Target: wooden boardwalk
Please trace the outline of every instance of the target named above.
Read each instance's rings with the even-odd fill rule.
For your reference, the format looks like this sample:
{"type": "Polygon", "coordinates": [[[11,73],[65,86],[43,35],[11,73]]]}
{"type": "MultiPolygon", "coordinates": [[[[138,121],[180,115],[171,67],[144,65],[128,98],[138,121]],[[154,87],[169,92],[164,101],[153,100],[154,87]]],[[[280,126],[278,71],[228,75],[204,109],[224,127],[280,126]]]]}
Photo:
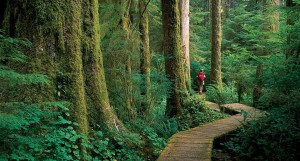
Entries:
{"type": "MultiPolygon", "coordinates": [[[[239,113],[230,117],[219,120],[193,128],[187,131],[183,131],[175,134],[171,137],[166,148],[163,151],[157,160],[158,161],[209,161],[211,160],[213,141],[214,139],[232,131],[242,126],[242,124],[248,121],[256,119],[266,114],[258,109],[241,104],[235,103],[233,104],[228,104],[221,106],[223,107],[239,113]],[[247,115],[246,118],[241,114],[247,115]]],[[[219,110],[217,105],[211,102],[207,102],[210,107],[216,110],[219,110]]]]}

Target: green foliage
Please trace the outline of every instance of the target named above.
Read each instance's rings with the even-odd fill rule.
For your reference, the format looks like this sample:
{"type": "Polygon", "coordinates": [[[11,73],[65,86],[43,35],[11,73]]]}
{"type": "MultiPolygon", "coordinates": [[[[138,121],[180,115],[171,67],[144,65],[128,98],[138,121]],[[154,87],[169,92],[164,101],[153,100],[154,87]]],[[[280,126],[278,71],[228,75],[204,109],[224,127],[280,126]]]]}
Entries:
{"type": "MultiPolygon", "coordinates": [[[[286,66],[287,61],[285,56],[282,54],[273,55],[268,57],[265,61],[265,70],[262,79],[265,85],[264,88],[264,94],[260,100],[261,104],[260,108],[270,109],[288,105],[289,106],[299,107],[300,80],[299,74],[300,72],[299,64],[295,64],[291,63],[286,66]],[[293,70],[286,72],[288,67],[293,70]],[[274,64],[275,60],[277,62],[274,64]]],[[[294,58],[293,61],[299,61],[299,58],[294,58]]]]}
{"type": "Polygon", "coordinates": [[[105,137],[103,132],[99,131],[91,133],[91,137],[78,134],[75,130],[78,124],[68,120],[69,115],[66,103],[52,102],[41,104],[33,104],[29,105],[24,103],[17,103],[1,104],[0,117],[0,141],[1,144],[0,149],[0,158],[7,160],[80,160],[84,157],[90,160],[142,160],[137,151],[140,147],[140,143],[139,136],[135,134],[120,134],[118,135],[105,137]],[[80,148],[81,146],[86,147],[90,154],[82,153],[80,148]]]}
{"type": "Polygon", "coordinates": [[[259,58],[242,46],[232,45],[229,50],[224,51],[222,60],[223,68],[222,66],[223,76],[223,82],[228,85],[224,87],[223,91],[220,93],[234,92],[230,94],[224,97],[229,100],[225,102],[230,104],[230,101],[235,102],[240,102],[246,104],[252,105],[252,91],[258,81],[255,75],[256,68],[258,64],[263,62],[265,58],[261,57],[259,58]]]}
{"type": "Polygon", "coordinates": [[[191,0],[190,3],[190,50],[191,62],[205,62],[206,58],[210,57],[210,41],[209,41],[211,29],[209,26],[210,26],[210,22],[208,20],[209,15],[209,11],[205,11],[204,8],[205,3],[200,2],[196,0],[191,0]]]}
{"type": "Polygon", "coordinates": [[[248,51],[260,50],[265,46],[262,46],[263,44],[264,39],[262,39],[263,33],[262,31],[263,25],[264,20],[262,16],[262,10],[255,8],[257,9],[249,9],[248,3],[250,2],[245,1],[241,2],[241,0],[235,7],[230,10],[230,12],[229,17],[225,19],[223,27],[224,36],[223,40],[222,45],[224,49],[230,49],[232,45],[237,46],[241,46],[246,47],[248,51]]]}
{"type": "Polygon", "coordinates": [[[169,118],[171,119],[167,119],[157,120],[155,121],[153,127],[159,136],[163,136],[162,137],[167,139],[168,138],[169,138],[174,134],[178,132],[178,124],[176,119],[174,118],[169,118]]]}
{"type": "Polygon", "coordinates": [[[3,61],[23,62],[24,62],[26,57],[22,52],[22,48],[25,48],[31,46],[31,43],[27,40],[15,38],[7,37],[4,35],[4,31],[2,30],[0,30],[0,44],[1,46],[0,51],[1,55],[0,60],[3,61]]]}
{"type": "MultiPolygon", "coordinates": [[[[123,121],[130,121],[135,118],[131,116],[130,111],[134,111],[140,114],[144,114],[148,109],[146,111],[142,105],[146,98],[141,93],[141,89],[145,88],[142,82],[144,75],[140,75],[140,48],[138,44],[140,43],[140,33],[138,33],[138,26],[139,20],[136,20],[135,15],[136,7],[133,2],[130,9],[107,1],[106,3],[101,3],[99,12],[101,19],[101,48],[103,52],[104,65],[105,69],[106,81],[110,98],[110,103],[114,108],[119,118],[123,121]],[[127,28],[122,26],[123,21],[127,21],[120,12],[126,10],[130,10],[130,15],[135,19],[131,19],[127,28]],[[128,64],[123,61],[129,58],[131,59],[131,64],[128,64]],[[130,110],[127,102],[130,98],[130,110]],[[130,70],[126,69],[130,65],[130,70]]],[[[150,115],[155,115],[156,109],[163,107],[163,101],[167,94],[170,82],[166,78],[164,70],[164,59],[161,53],[162,34],[157,34],[162,32],[160,5],[160,1],[151,1],[147,7],[146,11],[149,12],[149,32],[152,58],[151,63],[151,73],[150,78],[151,82],[150,93],[149,103],[150,107],[148,113],[150,115]]],[[[142,118],[146,116],[138,116],[142,118]]]]}
{"type": "Polygon", "coordinates": [[[80,158],[78,146],[79,135],[77,135],[73,127],[74,123],[65,119],[69,115],[64,103],[52,102],[41,104],[28,104],[20,102],[14,103],[1,103],[0,119],[1,138],[0,157],[9,160],[49,160],[53,159],[58,160],[79,160],[80,158]]]}
{"type": "Polygon", "coordinates": [[[0,29],[0,83],[0,90],[8,89],[13,87],[14,86],[22,84],[22,85],[29,84],[48,83],[47,77],[45,75],[37,74],[26,74],[20,73],[16,71],[9,66],[9,64],[18,63],[16,64],[24,63],[26,60],[26,56],[23,54],[22,49],[27,48],[32,44],[27,40],[15,38],[12,38],[4,36],[4,32],[0,29]]]}
{"type": "MultiPolygon", "coordinates": [[[[141,135],[145,137],[145,140],[146,138],[145,144],[149,144],[145,146],[147,147],[147,146],[152,149],[152,153],[148,154],[147,158],[156,157],[158,157],[160,153],[164,148],[165,147],[167,142],[165,138],[162,138],[159,136],[158,135],[153,128],[148,126],[142,129],[141,128],[142,132],[141,135]]],[[[147,153],[147,150],[146,151],[147,153]]]]}
{"type": "Polygon", "coordinates": [[[210,60],[210,33],[211,31],[209,19],[209,10],[205,11],[206,5],[205,7],[206,3],[203,3],[196,0],[191,0],[190,3],[190,50],[189,48],[190,56],[190,66],[191,82],[192,88],[196,91],[199,89],[198,80],[196,77],[197,73],[201,71],[199,70],[203,67],[207,77],[206,80],[210,80],[209,79],[209,75],[210,67],[209,62],[210,64],[209,58],[210,60]]]}
{"type": "Polygon", "coordinates": [[[90,144],[88,144],[88,146],[92,152],[90,156],[89,155],[89,160],[122,160],[126,161],[137,160],[144,160],[141,156],[140,149],[142,148],[141,145],[142,141],[141,140],[141,136],[138,134],[125,134],[117,133],[114,136],[108,135],[106,139],[102,133],[103,132],[99,131],[95,133],[95,138],[91,138],[90,140],[90,144]]]}
{"type": "MultiPolygon", "coordinates": [[[[0,123],[1,139],[0,154],[1,158],[9,160],[21,160],[50,159],[54,158],[59,159],[73,160],[75,158],[79,158],[79,156],[74,154],[79,153],[78,147],[76,148],[74,146],[77,140],[77,136],[71,122],[66,120],[65,117],[70,116],[64,103],[55,102],[51,102],[39,104],[30,104],[22,102],[4,102],[0,101],[0,123]],[[77,149],[76,151],[71,149],[77,149]]],[[[0,35],[0,57],[1,61],[0,76],[1,85],[0,91],[11,92],[6,90],[7,87],[13,87],[17,88],[21,85],[27,84],[48,83],[47,76],[36,74],[21,74],[11,69],[7,64],[16,63],[16,64],[25,62],[25,58],[26,58],[22,52],[22,47],[30,45],[29,41],[13,38],[9,38],[2,35],[2,32],[0,35]]]]}
{"type": "Polygon", "coordinates": [[[240,82],[238,83],[245,85],[243,86],[248,86],[249,82],[249,78],[254,77],[257,63],[258,63],[258,59],[257,56],[253,55],[253,53],[248,51],[246,48],[240,46],[234,45],[232,45],[230,50],[227,50],[223,52],[223,56],[222,61],[223,68],[222,68],[224,80],[225,83],[230,82],[240,82]]]}
{"type": "Polygon", "coordinates": [[[154,121],[149,123],[150,122],[140,119],[135,119],[137,120],[132,120],[128,125],[131,130],[137,133],[141,136],[141,144],[139,145],[142,155],[145,160],[155,160],[166,145],[168,137],[160,136],[161,133],[157,132],[157,126],[160,126],[161,122],[155,122],[155,120],[151,120],[154,121]]]}
{"type": "Polygon", "coordinates": [[[207,86],[207,90],[206,94],[207,100],[214,102],[220,105],[224,104],[229,103],[237,102],[237,94],[236,87],[232,84],[228,85],[224,84],[226,85],[223,85],[223,89],[221,91],[217,89],[218,88],[211,85],[207,86]]]}
{"type": "Polygon", "coordinates": [[[158,0],[151,0],[148,6],[149,16],[149,37],[150,41],[149,41],[151,49],[152,53],[153,51],[153,56],[155,56],[159,54],[162,54],[162,42],[163,36],[162,23],[162,19],[161,2],[158,0]]]}
{"type": "MultiPolygon", "coordinates": [[[[298,38],[300,34],[299,30],[299,19],[295,18],[299,16],[299,7],[293,7],[288,9],[286,7],[287,14],[292,23],[286,26],[286,18],[282,22],[283,26],[281,28],[281,39],[272,45],[266,43],[265,48],[270,50],[267,52],[272,54],[261,58],[257,62],[264,63],[264,70],[261,80],[263,83],[263,95],[260,100],[259,108],[268,110],[269,114],[268,116],[252,122],[242,128],[237,135],[228,142],[224,144],[230,151],[236,153],[236,155],[240,156],[239,160],[298,160],[300,153],[296,150],[299,146],[299,129],[300,125],[299,116],[299,105],[300,88],[299,75],[300,71],[299,64],[299,40],[298,38]]],[[[285,15],[286,13],[280,13],[285,15]]],[[[258,80],[253,80],[254,82],[258,80]]]]}
{"type": "Polygon", "coordinates": [[[178,117],[178,126],[179,130],[185,130],[216,120],[226,117],[227,115],[217,112],[208,108],[206,104],[205,105],[205,100],[200,98],[199,97],[198,95],[195,95],[188,97],[184,100],[184,107],[186,108],[181,109],[181,113],[178,117]]]}
{"type": "MultiPolygon", "coordinates": [[[[111,137],[104,137],[102,131],[92,132],[90,137],[77,133],[78,124],[69,120],[68,103],[60,102],[46,102],[35,104],[20,102],[3,102],[1,99],[0,106],[0,158],[3,160],[82,160],[83,157],[89,160],[141,160],[136,150],[139,143],[136,136],[130,134],[111,137]],[[87,154],[81,147],[84,147],[92,153],[87,154]]],[[[14,38],[10,38],[3,36],[1,31],[0,38],[0,81],[1,83],[0,88],[1,92],[7,90],[16,89],[23,85],[32,84],[34,85],[49,82],[46,76],[38,74],[22,74],[10,68],[8,65],[14,63],[17,65],[26,62],[26,58],[22,52],[24,46],[31,45],[28,41],[14,38]]],[[[65,84],[65,80],[60,79],[60,84],[65,84]]],[[[16,92],[13,90],[10,92],[16,92]]],[[[62,78],[65,76],[61,75],[62,78]]]]}
{"type": "Polygon", "coordinates": [[[300,134],[299,129],[299,125],[297,125],[298,118],[299,108],[291,107],[283,107],[278,109],[270,111],[270,115],[256,122],[250,122],[250,124],[244,126],[237,135],[228,142],[224,144],[228,149],[238,154],[241,160],[296,160],[300,157],[300,153],[297,150],[299,146],[299,140],[300,134]]]}

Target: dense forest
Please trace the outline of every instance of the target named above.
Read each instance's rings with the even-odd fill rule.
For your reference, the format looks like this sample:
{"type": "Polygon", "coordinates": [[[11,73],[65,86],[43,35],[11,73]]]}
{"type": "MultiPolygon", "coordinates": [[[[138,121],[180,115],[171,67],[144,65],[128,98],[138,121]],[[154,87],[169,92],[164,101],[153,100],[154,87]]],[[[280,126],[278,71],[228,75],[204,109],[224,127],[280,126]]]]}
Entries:
{"type": "Polygon", "coordinates": [[[135,160],[156,160],[173,134],[226,117],[228,114],[215,111],[209,108],[205,101],[211,101],[220,104],[239,102],[268,112],[267,116],[243,126],[230,140],[222,143],[227,150],[235,154],[237,160],[297,160],[300,156],[299,148],[300,140],[300,0],[111,0],[0,0],[0,160],[135,160]],[[203,68],[206,75],[204,90],[204,94],[198,93],[199,83],[196,75],[203,68]]]}

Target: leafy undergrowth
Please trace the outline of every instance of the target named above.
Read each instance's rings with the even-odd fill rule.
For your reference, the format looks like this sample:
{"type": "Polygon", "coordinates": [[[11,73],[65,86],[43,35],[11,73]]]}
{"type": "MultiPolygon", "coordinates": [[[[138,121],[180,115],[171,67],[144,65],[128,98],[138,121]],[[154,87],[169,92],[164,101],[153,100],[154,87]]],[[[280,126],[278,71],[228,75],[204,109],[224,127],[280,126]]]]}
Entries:
{"type": "Polygon", "coordinates": [[[71,160],[73,161],[86,159],[95,161],[100,160],[143,160],[138,150],[143,146],[140,142],[140,136],[136,134],[121,134],[116,132],[114,136],[103,131],[91,131],[89,137],[77,133],[78,124],[69,120],[70,115],[66,103],[58,102],[50,102],[39,104],[27,104],[20,102],[14,103],[0,104],[0,160],[71,160]]]}
{"type": "Polygon", "coordinates": [[[229,133],[220,137],[215,139],[213,145],[212,156],[211,160],[214,161],[238,161],[239,159],[238,155],[237,154],[233,152],[228,150],[224,145],[224,142],[226,142],[230,140],[232,138],[237,134],[237,131],[235,131],[230,133],[229,133]]]}
{"type": "Polygon", "coordinates": [[[178,118],[179,130],[185,130],[207,123],[220,119],[230,116],[227,114],[222,113],[212,110],[214,109],[209,108],[207,104],[205,102],[205,98],[203,97],[199,97],[198,95],[194,95],[189,97],[187,97],[184,101],[184,106],[186,107],[181,110],[181,114],[178,118]]]}
{"type": "Polygon", "coordinates": [[[257,161],[270,160],[279,161],[283,160],[296,161],[300,156],[300,152],[298,151],[300,142],[299,141],[300,134],[299,129],[299,118],[297,117],[299,112],[299,108],[295,107],[285,107],[281,108],[277,108],[269,111],[270,115],[261,119],[257,121],[253,121],[248,124],[243,126],[242,128],[235,132],[215,140],[214,145],[213,156],[212,161],[228,161],[230,160],[235,161],[237,160],[242,161],[251,161],[255,160],[257,161]]]}

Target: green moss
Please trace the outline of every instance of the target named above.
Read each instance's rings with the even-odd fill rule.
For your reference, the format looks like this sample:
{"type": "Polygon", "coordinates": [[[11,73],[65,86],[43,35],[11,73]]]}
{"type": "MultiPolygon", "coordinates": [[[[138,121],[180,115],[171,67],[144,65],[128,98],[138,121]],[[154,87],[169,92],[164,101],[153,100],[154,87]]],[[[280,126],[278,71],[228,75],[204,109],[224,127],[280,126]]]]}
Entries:
{"type": "Polygon", "coordinates": [[[83,64],[85,84],[86,90],[86,96],[88,101],[89,109],[92,111],[98,111],[92,115],[95,116],[90,121],[93,125],[98,124],[102,126],[100,127],[111,129],[118,125],[121,130],[124,127],[116,116],[110,106],[109,101],[106,84],[103,63],[102,54],[100,48],[100,31],[98,9],[98,0],[89,1],[82,1],[83,10],[82,17],[84,17],[83,27],[83,33],[81,39],[81,44],[83,64]]]}
{"type": "MultiPolygon", "coordinates": [[[[7,10],[6,21],[6,28],[12,36],[27,38],[32,42],[32,47],[26,53],[30,61],[22,66],[16,66],[21,72],[30,72],[46,74],[54,82],[44,87],[20,89],[25,93],[29,93],[25,96],[32,100],[37,101],[63,100],[72,103],[69,107],[72,121],[78,122],[77,132],[88,135],[89,127],[88,116],[88,112],[93,113],[92,117],[90,121],[93,125],[100,124],[102,128],[124,130],[122,123],[116,116],[110,106],[105,79],[102,56],[100,48],[100,34],[98,8],[98,0],[84,1],[68,1],[54,0],[50,1],[37,0],[33,1],[25,1],[21,3],[13,3],[7,10]],[[63,84],[63,91],[59,96],[55,90],[61,90],[55,85],[60,85],[61,82],[56,82],[60,73],[68,82],[63,84]],[[13,21],[9,21],[12,14],[14,16],[13,21]],[[13,25],[15,30],[10,30],[13,25]]],[[[84,153],[84,147],[81,147],[84,153]]]]}
{"type": "Polygon", "coordinates": [[[166,115],[172,117],[178,115],[181,108],[183,108],[182,99],[189,94],[186,87],[186,83],[184,75],[184,56],[182,50],[181,40],[180,35],[180,23],[178,5],[178,0],[163,0],[162,3],[163,18],[164,44],[163,43],[164,48],[163,50],[165,57],[165,64],[166,74],[172,83],[170,95],[167,100],[167,106],[166,115]]]}
{"type": "Polygon", "coordinates": [[[6,28],[12,36],[21,37],[29,39],[32,43],[31,49],[27,51],[27,55],[30,61],[28,64],[25,64],[26,68],[17,67],[24,72],[30,72],[46,74],[54,82],[45,87],[41,87],[37,89],[23,89],[26,91],[30,91],[31,95],[29,96],[31,100],[37,100],[41,101],[58,99],[59,100],[65,100],[71,102],[72,106],[70,109],[73,120],[79,123],[78,131],[87,135],[88,131],[87,113],[83,78],[81,53],[80,49],[81,39],[81,25],[82,21],[81,12],[81,4],[73,1],[69,2],[58,0],[47,1],[39,0],[34,1],[28,1],[20,3],[16,2],[9,6],[5,22],[9,22],[6,28]],[[56,97],[55,90],[56,75],[60,72],[64,73],[69,78],[71,83],[67,85],[65,95],[62,97],[56,97]],[[11,31],[10,25],[15,25],[15,31],[11,31]],[[14,15],[13,23],[9,17],[12,15],[14,15]],[[13,10],[13,14],[9,14],[13,10]]]}

